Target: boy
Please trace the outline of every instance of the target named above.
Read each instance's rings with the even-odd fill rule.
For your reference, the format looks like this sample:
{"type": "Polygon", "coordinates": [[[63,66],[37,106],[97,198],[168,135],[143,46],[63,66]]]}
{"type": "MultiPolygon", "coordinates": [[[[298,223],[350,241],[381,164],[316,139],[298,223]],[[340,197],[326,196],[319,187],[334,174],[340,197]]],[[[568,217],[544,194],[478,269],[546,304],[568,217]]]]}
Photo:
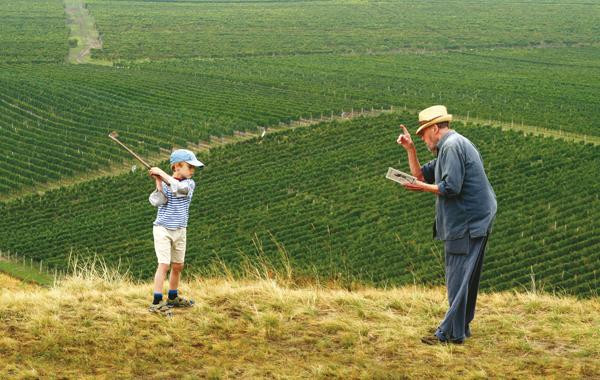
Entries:
{"type": "Polygon", "coordinates": [[[174,150],[170,157],[170,164],[173,172],[172,177],[157,167],[152,167],[149,171],[150,176],[154,177],[156,184],[156,190],[150,195],[149,200],[152,205],[158,208],[157,217],[153,224],[154,245],[158,261],[158,266],[154,281],[154,300],[148,311],[157,313],[167,312],[174,307],[191,307],[195,303],[178,295],[178,285],[183,267],[186,245],[186,231],[189,207],[196,183],[191,179],[196,168],[201,168],[205,165],[197,160],[193,152],[184,149],[174,150]],[[163,285],[170,266],[169,286],[168,299],[163,302],[163,285]]]}

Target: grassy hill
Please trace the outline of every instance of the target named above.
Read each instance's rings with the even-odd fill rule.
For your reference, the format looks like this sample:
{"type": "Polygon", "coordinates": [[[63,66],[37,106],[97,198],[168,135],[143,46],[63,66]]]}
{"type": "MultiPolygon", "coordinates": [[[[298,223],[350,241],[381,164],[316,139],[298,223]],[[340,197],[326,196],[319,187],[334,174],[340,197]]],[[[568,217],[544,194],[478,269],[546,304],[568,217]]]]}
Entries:
{"type": "Polygon", "coordinates": [[[579,300],[527,293],[482,294],[478,300],[477,316],[473,324],[473,336],[462,346],[425,346],[419,340],[444,316],[446,299],[443,288],[426,289],[414,286],[384,289],[363,288],[349,291],[332,286],[297,286],[267,278],[236,281],[229,279],[191,279],[182,290],[198,302],[195,308],[183,311],[177,310],[171,319],[146,312],[151,286],[145,283],[134,283],[122,278],[108,280],[79,273],[50,289],[25,287],[0,273],[0,377],[5,378],[309,378],[488,378],[492,377],[556,379],[595,378],[600,376],[599,300],[579,300]]]}
{"type": "Polygon", "coordinates": [[[39,285],[51,286],[54,282],[54,278],[50,274],[35,268],[30,264],[21,263],[5,258],[0,255],[0,272],[9,275],[22,281],[39,285]]]}
{"type": "MultiPolygon", "coordinates": [[[[405,151],[395,144],[400,122],[412,126],[416,116],[392,114],[378,117],[304,127],[214,149],[200,158],[208,165],[196,178],[198,186],[191,208],[186,261],[192,271],[204,273],[217,263],[224,262],[235,270],[249,261],[264,260],[280,263],[282,255],[302,275],[378,284],[443,283],[443,248],[430,238],[434,209],[434,197],[428,194],[408,193],[383,177],[389,166],[407,170],[405,151]]],[[[600,147],[590,145],[569,143],[549,138],[532,137],[483,126],[464,126],[458,122],[455,127],[479,146],[492,184],[498,196],[499,211],[485,261],[482,288],[489,290],[538,287],[585,296],[596,295],[600,287],[598,195],[599,184],[594,174],[600,166],[600,147]]],[[[59,269],[65,268],[70,254],[85,256],[100,255],[113,264],[120,263],[142,279],[151,276],[155,267],[151,230],[156,211],[146,201],[153,185],[145,173],[136,172],[89,182],[0,204],[0,227],[12,233],[0,235],[0,249],[35,258],[59,269]]],[[[431,157],[420,142],[419,149],[422,162],[431,157]]]]}
{"type": "MultiPolygon", "coordinates": [[[[9,378],[515,378],[600,378],[600,325],[598,293],[600,286],[600,98],[600,35],[596,15],[600,5],[590,0],[567,4],[556,0],[521,2],[455,0],[450,2],[322,0],[143,0],[13,0],[0,3],[0,379],[9,378]],[[443,247],[430,238],[434,199],[431,195],[408,193],[383,177],[388,165],[407,170],[405,152],[394,143],[400,122],[415,127],[415,110],[444,103],[459,119],[568,138],[584,143],[530,136],[484,126],[456,124],[481,150],[490,179],[498,195],[499,213],[486,255],[474,335],[464,346],[426,347],[418,340],[445,315],[443,247]],[[207,169],[199,173],[188,233],[187,278],[182,290],[199,304],[168,319],[146,312],[152,288],[146,281],[156,267],[150,228],[156,212],[146,201],[153,184],[143,170],[122,171],[132,159],[106,137],[113,129],[139,153],[163,166],[172,147],[199,149],[212,140],[211,152],[201,151],[207,169]],[[394,108],[396,114],[316,125],[271,133],[285,124],[394,108]],[[104,46],[78,65],[66,63],[68,55],[86,49],[80,37],[97,33],[104,46]],[[266,136],[215,148],[237,131],[256,131],[269,126],[266,136]],[[68,12],[74,3],[91,16],[85,23],[68,12]]],[[[422,163],[429,155],[419,142],[422,163]]]]}

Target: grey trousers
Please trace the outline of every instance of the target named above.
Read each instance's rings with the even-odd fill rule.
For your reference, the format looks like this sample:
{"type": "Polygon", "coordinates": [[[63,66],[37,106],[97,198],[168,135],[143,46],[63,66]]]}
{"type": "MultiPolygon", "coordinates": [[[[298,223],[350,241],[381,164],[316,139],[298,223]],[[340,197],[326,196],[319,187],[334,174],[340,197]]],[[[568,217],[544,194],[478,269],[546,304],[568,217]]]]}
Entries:
{"type": "Polygon", "coordinates": [[[449,304],[449,308],[443,320],[438,328],[436,335],[443,334],[446,339],[455,340],[463,340],[470,335],[469,323],[473,320],[475,313],[475,308],[484,254],[488,236],[483,237],[470,238],[467,254],[457,254],[449,253],[447,248],[445,254],[445,267],[447,292],[449,304]]]}

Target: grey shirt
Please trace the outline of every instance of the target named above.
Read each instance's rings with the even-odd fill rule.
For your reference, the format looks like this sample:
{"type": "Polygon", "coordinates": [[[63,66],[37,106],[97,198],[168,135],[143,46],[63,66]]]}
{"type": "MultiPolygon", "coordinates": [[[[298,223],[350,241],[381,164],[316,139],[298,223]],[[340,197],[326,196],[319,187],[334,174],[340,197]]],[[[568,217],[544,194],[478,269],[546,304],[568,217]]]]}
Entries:
{"type": "Polygon", "coordinates": [[[450,131],[437,143],[438,153],[437,158],[422,166],[422,173],[427,183],[438,185],[440,194],[436,198],[436,215],[434,229],[434,237],[440,240],[454,240],[462,238],[468,235],[472,238],[486,236],[491,228],[497,209],[496,197],[484,170],[482,158],[476,147],[465,137],[454,131],[450,131]]]}

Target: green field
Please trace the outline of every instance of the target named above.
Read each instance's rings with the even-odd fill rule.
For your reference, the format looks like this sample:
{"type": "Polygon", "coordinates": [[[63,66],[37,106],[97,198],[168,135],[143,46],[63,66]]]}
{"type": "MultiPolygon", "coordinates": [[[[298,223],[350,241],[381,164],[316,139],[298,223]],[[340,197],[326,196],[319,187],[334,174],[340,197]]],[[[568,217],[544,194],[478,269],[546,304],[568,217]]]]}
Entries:
{"type": "Polygon", "coordinates": [[[0,62],[18,63],[27,62],[64,62],[68,46],[67,40],[68,32],[65,26],[64,10],[62,1],[56,0],[12,0],[0,2],[0,62]]]}
{"type": "MultiPolygon", "coordinates": [[[[250,80],[236,81],[225,76],[213,77],[206,75],[149,72],[140,70],[123,70],[98,66],[12,65],[0,71],[0,125],[2,133],[2,160],[0,164],[0,191],[6,194],[42,183],[72,177],[129,157],[106,137],[112,129],[121,132],[124,141],[143,154],[176,145],[181,146],[209,139],[211,135],[226,136],[237,130],[256,130],[257,126],[275,125],[280,122],[323,113],[340,112],[351,109],[342,96],[332,97],[306,89],[291,90],[274,88],[250,80]],[[17,164],[20,168],[18,173],[11,173],[17,164]]],[[[356,107],[370,105],[368,101],[355,101],[356,107]]]]}
{"type": "MultiPolygon", "coordinates": [[[[380,117],[306,127],[212,150],[207,157],[200,157],[208,166],[197,178],[198,188],[191,208],[186,261],[193,272],[206,272],[217,259],[235,268],[247,258],[263,255],[276,262],[283,249],[290,257],[292,265],[301,275],[351,278],[376,284],[443,283],[443,248],[430,239],[435,200],[432,195],[408,193],[383,177],[389,166],[407,169],[405,153],[395,142],[399,123],[412,122],[414,115],[387,115],[380,117]]],[[[600,164],[600,148],[582,144],[569,144],[548,138],[533,138],[488,127],[462,126],[456,128],[475,142],[481,150],[491,182],[498,196],[499,211],[486,259],[482,287],[488,290],[530,288],[533,274],[537,287],[585,296],[595,295],[599,286],[600,224],[597,217],[599,184],[595,175],[600,164]]],[[[135,275],[148,278],[155,269],[151,227],[155,212],[146,199],[153,185],[144,173],[104,179],[2,204],[0,229],[13,231],[0,239],[0,249],[18,252],[58,267],[64,267],[70,252],[82,255],[100,255],[113,263],[120,261],[128,264],[135,275]]],[[[429,154],[420,143],[423,163],[429,154]]]]}
{"type": "Polygon", "coordinates": [[[217,259],[237,268],[246,256],[264,255],[275,260],[284,248],[302,275],[363,281],[380,285],[419,282],[437,285],[443,281],[443,249],[429,237],[434,198],[421,194],[407,194],[382,178],[388,166],[406,167],[405,156],[394,143],[400,122],[415,127],[415,111],[433,104],[444,104],[461,119],[561,136],[567,134],[595,144],[573,143],[484,127],[458,127],[480,147],[500,204],[496,230],[490,242],[482,286],[488,290],[541,286],[582,296],[598,294],[599,213],[600,57],[599,3],[586,1],[567,4],[557,1],[503,2],[481,1],[424,2],[410,1],[157,1],[91,0],[84,3],[91,18],[69,17],[62,0],[20,0],[0,3],[0,227],[0,249],[63,269],[71,251],[84,256],[97,253],[114,264],[119,259],[130,265],[136,276],[148,278],[154,267],[151,231],[154,210],[146,203],[151,184],[143,172],[123,173],[123,163],[132,159],[106,137],[116,129],[126,143],[146,157],[166,159],[172,147],[192,146],[219,137],[305,119],[319,119],[377,109],[408,110],[406,114],[306,127],[212,150],[201,175],[190,224],[189,264],[201,274],[217,259]],[[69,40],[99,35],[104,48],[84,57],[69,49],[69,40]],[[117,176],[100,177],[115,168],[117,176]]]}
{"type": "Polygon", "coordinates": [[[443,103],[447,99],[452,99],[452,111],[463,116],[523,124],[570,132],[600,136],[600,101],[596,95],[600,92],[600,48],[556,48],[552,49],[510,49],[473,52],[447,52],[353,56],[324,55],[188,62],[171,62],[136,65],[139,70],[228,78],[243,82],[249,81],[285,90],[300,90],[332,98],[342,96],[349,106],[359,107],[371,105],[388,107],[392,105],[414,109],[424,108],[433,103],[443,103]]]}
{"type": "Polygon", "coordinates": [[[566,12],[563,2],[449,1],[445,2],[401,1],[362,1],[352,0],[306,1],[132,1],[90,0],[89,7],[96,19],[105,43],[103,50],[93,53],[96,58],[112,60],[128,60],[197,57],[233,57],[262,55],[389,52],[401,49],[419,50],[462,49],[489,47],[522,47],[555,44],[565,45],[600,42],[600,28],[596,19],[600,8],[597,2],[570,3],[566,12]]]}
{"type": "Polygon", "coordinates": [[[52,286],[55,280],[54,276],[48,273],[40,266],[35,267],[33,261],[25,262],[23,257],[19,258],[23,261],[17,261],[19,257],[10,257],[12,258],[5,257],[0,251],[0,275],[4,274],[9,275],[13,278],[23,282],[45,286],[52,286]]]}
{"type": "MultiPolygon", "coordinates": [[[[305,118],[338,115],[344,112],[395,107],[416,110],[437,102],[447,104],[451,112],[473,120],[509,123],[599,139],[600,102],[597,95],[600,90],[600,49],[593,16],[594,3],[569,5],[569,12],[562,12],[560,3],[453,2],[450,8],[421,2],[270,1],[262,2],[142,1],[95,0],[86,3],[104,41],[104,49],[95,53],[105,61],[116,60],[116,67],[63,64],[69,52],[67,19],[61,0],[36,2],[22,0],[0,5],[0,19],[5,20],[0,45],[0,156],[0,199],[35,191],[39,185],[65,183],[129,158],[105,137],[111,130],[121,131],[125,141],[143,154],[154,155],[163,149],[197,143],[211,138],[305,118]],[[205,46],[218,50],[227,59],[206,59],[205,46]],[[444,27],[443,33],[426,22],[434,15],[444,27]],[[269,57],[238,58],[252,54],[269,57]],[[301,50],[319,54],[296,54],[301,50]],[[507,21],[489,24],[490,19],[507,21]]],[[[77,35],[95,35],[92,31],[77,30],[77,35]]]]}
{"type": "Polygon", "coordinates": [[[600,100],[596,95],[600,89],[600,48],[511,50],[473,54],[446,52],[426,54],[401,54],[361,57],[322,56],[236,59],[211,61],[150,63],[123,68],[83,65],[4,65],[0,73],[0,123],[4,156],[0,164],[0,191],[5,194],[17,192],[24,188],[72,177],[128,158],[105,136],[112,130],[121,131],[125,141],[144,154],[209,139],[211,135],[223,136],[302,118],[315,118],[376,107],[419,109],[433,103],[447,103],[451,112],[467,117],[536,126],[559,131],[600,136],[600,100]],[[560,64],[553,63],[558,55],[567,55],[569,59],[560,64]],[[15,165],[22,166],[17,175],[10,174],[15,165]],[[427,76],[421,71],[424,66],[428,67],[427,76]]]}

